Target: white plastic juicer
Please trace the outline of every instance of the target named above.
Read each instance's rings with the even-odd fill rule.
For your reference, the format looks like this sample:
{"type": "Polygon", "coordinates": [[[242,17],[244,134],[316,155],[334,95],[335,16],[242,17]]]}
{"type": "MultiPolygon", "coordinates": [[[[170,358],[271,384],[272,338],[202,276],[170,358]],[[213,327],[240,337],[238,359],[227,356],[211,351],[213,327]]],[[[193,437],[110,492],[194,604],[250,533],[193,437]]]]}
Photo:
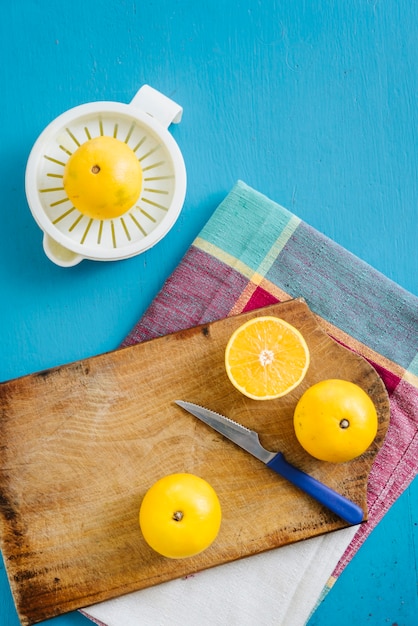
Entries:
{"type": "Polygon", "coordinates": [[[183,206],[186,190],[186,172],[183,157],[177,144],[167,129],[171,123],[180,123],[183,110],[181,106],[148,85],[143,85],[129,104],[108,101],[87,103],[68,110],[49,124],[41,134],[33,146],[27,163],[25,182],[27,200],[34,218],[44,233],[43,242],[44,251],[51,261],[62,267],[74,266],[84,259],[107,261],[125,259],[141,253],[158,243],[172,228],[183,206]],[[63,174],[66,163],[73,152],[86,141],[101,135],[114,137],[128,144],[138,157],[143,173],[142,189],[138,200],[128,211],[118,218],[100,220],[85,216],[74,207],[66,195],[63,185],[63,174]]]}

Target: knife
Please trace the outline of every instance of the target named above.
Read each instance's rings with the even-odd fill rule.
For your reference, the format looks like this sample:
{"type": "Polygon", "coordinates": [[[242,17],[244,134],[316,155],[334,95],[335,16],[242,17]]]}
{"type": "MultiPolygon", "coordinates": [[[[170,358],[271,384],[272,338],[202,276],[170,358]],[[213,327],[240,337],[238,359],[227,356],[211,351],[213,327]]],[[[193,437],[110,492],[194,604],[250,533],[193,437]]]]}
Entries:
{"type": "Polygon", "coordinates": [[[193,403],[177,400],[175,403],[251,454],[264,463],[269,468],[277,473],[305,492],[352,525],[363,522],[364,512],[359,506],[306,473],[298,469],[286,461],[283,454],[268,451],[260,443],[258,433],[249,429],[234,421],[220,414],[193,403]]]}

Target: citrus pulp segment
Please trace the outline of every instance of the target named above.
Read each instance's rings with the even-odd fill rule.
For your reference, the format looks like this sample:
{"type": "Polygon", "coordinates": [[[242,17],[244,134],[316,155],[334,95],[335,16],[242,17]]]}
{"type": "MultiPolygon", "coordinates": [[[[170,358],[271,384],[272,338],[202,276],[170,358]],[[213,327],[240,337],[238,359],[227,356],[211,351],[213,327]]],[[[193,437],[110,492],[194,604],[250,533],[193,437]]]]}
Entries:
{"type": "Polygon", "coordinates": [[[234,386],[242,393],[250,398],[260,400],[274,399],[283,396],[291,391],[302,382],[309,366],[310,358],[309,350],[305,340],[300,331],[286,321],[274,316],[263,316],[253,318],[242,325],[233,333],[228,342],[225,352],[225,364],[227,375],[234,386]]]}

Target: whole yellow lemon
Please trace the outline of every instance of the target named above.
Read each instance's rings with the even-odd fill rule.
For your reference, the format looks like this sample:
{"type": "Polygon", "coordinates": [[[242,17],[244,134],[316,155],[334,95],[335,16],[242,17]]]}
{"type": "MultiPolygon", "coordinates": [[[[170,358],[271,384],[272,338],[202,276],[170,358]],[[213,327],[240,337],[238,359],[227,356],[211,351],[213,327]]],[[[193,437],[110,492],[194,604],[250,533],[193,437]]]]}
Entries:
{"type": "Polygon", "coordinates": [[[140,528],[144,538],[151,548],[163,556],[175,559],[193,556],[203,551],[212,544],[219,532],[222,517],[220,503],[216,493],[210,484],[200,477],[187,473],[174,473],[166,476],[158,480],[146,493],[140,506],[139,519],[140,528]]]}
{"type": "Polygon", "coordinates": [[[134,152],[125,142],[109,136],[100,136],[82,143],[68,160],[65,166],[63,180],[64,189],[69,199],[80,212],[89,217],[100,220],[114,218],[121,216],[133,206],[139,197],[142,185],[142,169],[138,159],[134,152]]]}
{"type": "Polygon", "coordinates": [[[352,382],[338,379],[330,379],[316,383],[304,392],[297,404],[294,413],[294,427],[297,439],[304,449],[314,457],[320,460],[337,463],[348,461],[357,457],[367,450],[377,434],[378,420],[376,409],[369,395],[359,386],[352,382]]]}

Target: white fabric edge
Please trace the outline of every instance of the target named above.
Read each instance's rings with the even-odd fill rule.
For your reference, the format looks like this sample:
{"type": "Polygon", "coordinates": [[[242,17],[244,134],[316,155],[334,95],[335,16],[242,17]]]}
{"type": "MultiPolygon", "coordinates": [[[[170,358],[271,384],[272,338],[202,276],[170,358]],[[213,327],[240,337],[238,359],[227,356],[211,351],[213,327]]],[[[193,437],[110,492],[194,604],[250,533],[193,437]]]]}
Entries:
{"type": "Polygon", "coordinates": [[[190,577],[175,580],[135,592],[85,608],[83,612],[86,616],[99,620],[108,626],[219,626],[226,623],[230,626],[252,626],[256,623],[280,626],[304,626],[321,597],[336,565],[358,530],[358,526],[354,526],[219,566],[190,577]]]}

